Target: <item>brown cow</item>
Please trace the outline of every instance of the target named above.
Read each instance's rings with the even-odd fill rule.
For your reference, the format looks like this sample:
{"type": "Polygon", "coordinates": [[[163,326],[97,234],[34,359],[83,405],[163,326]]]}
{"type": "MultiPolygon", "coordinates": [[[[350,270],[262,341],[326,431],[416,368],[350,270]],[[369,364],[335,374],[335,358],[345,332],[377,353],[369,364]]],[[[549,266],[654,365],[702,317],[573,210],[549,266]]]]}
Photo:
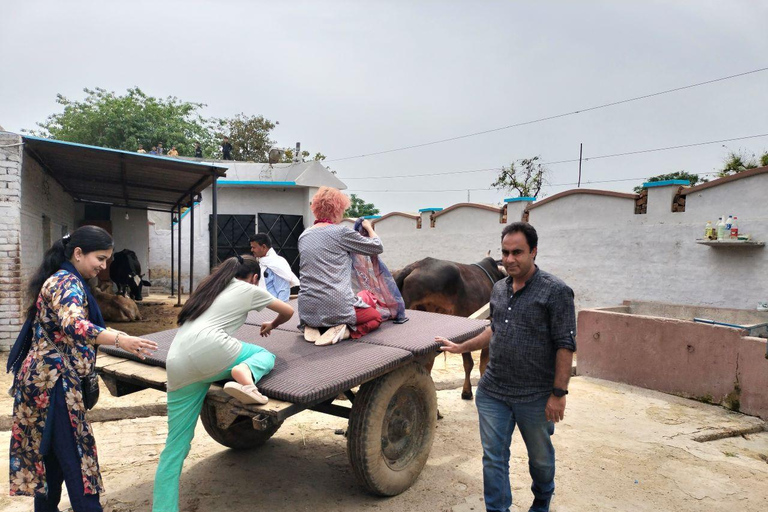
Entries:
{"type": "MultiPolygon", "coordinates": [[[[458,316],[467,317],[483,307],[489,302],[493,285],[505,276],[493,258],[487,257],[475,264],[464,264],[428,257],[407,266],[395,274],[395,281],[402,294],[406,308],[458,316]]],[[[465,378],[461,397],[470,401],[473,396],[470,375],[474,365],[471,353],[463,353],[463,362],[465,378]]],[[[488,348],[481,350],[480,367],[481,375],[484,371],[488,362],[489,352],[488,348]]]]}
{"type": "Polygon", "coordinates": [[[120,295],[115,295],[111,293],[112,286],[111,282],[96,283],[95,279],[89,281],[93,295],[97,302],[101,311],[105,321],[126,322],[141,321],[142,318],[137,305],[131,298],[120,295]]]}

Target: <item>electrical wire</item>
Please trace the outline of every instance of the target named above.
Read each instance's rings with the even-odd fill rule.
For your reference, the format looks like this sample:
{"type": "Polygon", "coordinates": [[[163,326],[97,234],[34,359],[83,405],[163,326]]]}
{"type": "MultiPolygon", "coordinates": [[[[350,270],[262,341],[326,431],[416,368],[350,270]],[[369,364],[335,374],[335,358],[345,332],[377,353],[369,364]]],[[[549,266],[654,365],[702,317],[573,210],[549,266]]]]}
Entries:
{"type": "Polygon", "coordinates": [[[363,154],[327,160],[327,162],[336,162],[346,160],[362,158],[419,148],[442,143],[454,141],[523,126],[534,124],[584,113],[663,95],[723,81],[766,71],[768,67],[764,67],[745,72],[709,80],[674,88],[616,101],[545,117],[481,131],[433,141],[424,143],[409,145],[391,149],[363,154]]]}
{"type": "MultiPolygon", "coordinates": [[[[678,149],[730,142],[763,137],[768,137],[768,133],[703,142],[649,149],[631,151],[590,157],[584,157],[581,161],[586,162],[592,160],[611,158],[678,149]]],[[[465,174],[488,171],[501,171],[501,167],[490,168],[470,170],[464,170],[445,172],[427,173],[408,175],[380,176],[358,177],[340,177],[338,178],[344,180],[365,179],[380,179],[403,178],[438,176],[456,174],[465,174]]],[[[574,163],[579,162],[578,158],[574,159],[546,162],[542,162],[541,165],[554,165],[566,163],[574,163]]],[[[518,162],[523,159],[517,159],[512,162],[518,162]]]]}
{"type": "MultiPolygon", "coordinates": [[[[411,190],[382,190],[372,189],[368,190],[360,189],[349,189],[350,192],[372,192],[395,193],[421,193],[444,192],[490,191],[497,192],[502,192],[501,190],[487,187],[488,188],[470,188],[427,190],[429,189],[411,190]]],[[[638,177],[634,178],[629,178],[606,180],[602,180],[582,181],[581,184],[595,184],[634,181],[645,181],[647,177],[638,177]]],[[[577,182],[568,183],[544,184],[545,187],[552,187],[577,185],[577,182]]],[[[719,174],[718,170],[713,172],[691,173],[687,174],[700,176],[705,175],[719,174]]]]}

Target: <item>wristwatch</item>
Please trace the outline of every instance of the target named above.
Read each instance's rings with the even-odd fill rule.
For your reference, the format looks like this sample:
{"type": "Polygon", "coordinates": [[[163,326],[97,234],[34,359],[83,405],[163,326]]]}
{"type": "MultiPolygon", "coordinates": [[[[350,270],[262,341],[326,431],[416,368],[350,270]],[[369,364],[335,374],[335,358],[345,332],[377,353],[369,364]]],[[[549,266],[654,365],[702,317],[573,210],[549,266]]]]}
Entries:
{"type": "Polygon", "coordinates": [[[557,398],[563,397],[568,394],[568,390],[566,389],[557,388],[553,388],[552,393],[555,397],[559,397],[557,398]]]}

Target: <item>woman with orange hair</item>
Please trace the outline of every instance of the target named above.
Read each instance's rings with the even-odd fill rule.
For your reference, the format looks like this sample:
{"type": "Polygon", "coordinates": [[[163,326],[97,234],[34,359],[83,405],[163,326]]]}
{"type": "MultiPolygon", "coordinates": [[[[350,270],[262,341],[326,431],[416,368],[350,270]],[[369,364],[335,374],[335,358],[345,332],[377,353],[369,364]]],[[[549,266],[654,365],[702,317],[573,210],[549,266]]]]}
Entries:
{"type": "Polygon", "coordinates": [[[313,226],[302,233],[298,242],[300,257],[300,276],[301,286],[298,298],[298,308],[301,325],[304,329],[305,339],[318,345],[332,344],[347,337],[357,338],[379,326],[381,322],[381,313],[353,292],[351,283],[352,263],[352,254],[361,254],[367,256],[377,255],[383,253],[383,245],[369,220],[363,220],[363,227],[370,233],[368,238],[347,226],[340,225],[345,211],[350,206],[350,199],[336,188],[321,187],[312,199],[311,208],[316,219],[313,226]]]}

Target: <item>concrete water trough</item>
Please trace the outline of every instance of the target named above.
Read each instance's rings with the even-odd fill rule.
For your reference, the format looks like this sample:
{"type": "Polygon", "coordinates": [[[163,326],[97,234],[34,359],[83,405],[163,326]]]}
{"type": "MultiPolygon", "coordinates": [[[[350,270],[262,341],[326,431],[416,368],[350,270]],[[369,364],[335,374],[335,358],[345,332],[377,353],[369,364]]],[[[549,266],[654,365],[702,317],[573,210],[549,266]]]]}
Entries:
{"type": "Polygon", "coordinates": [[[733,410],[768,419],[768,312],[637,301],[626,301],[620,306],[581,310],[578,317],[578,374],[635,385],[725,406],[733,410]]]}

